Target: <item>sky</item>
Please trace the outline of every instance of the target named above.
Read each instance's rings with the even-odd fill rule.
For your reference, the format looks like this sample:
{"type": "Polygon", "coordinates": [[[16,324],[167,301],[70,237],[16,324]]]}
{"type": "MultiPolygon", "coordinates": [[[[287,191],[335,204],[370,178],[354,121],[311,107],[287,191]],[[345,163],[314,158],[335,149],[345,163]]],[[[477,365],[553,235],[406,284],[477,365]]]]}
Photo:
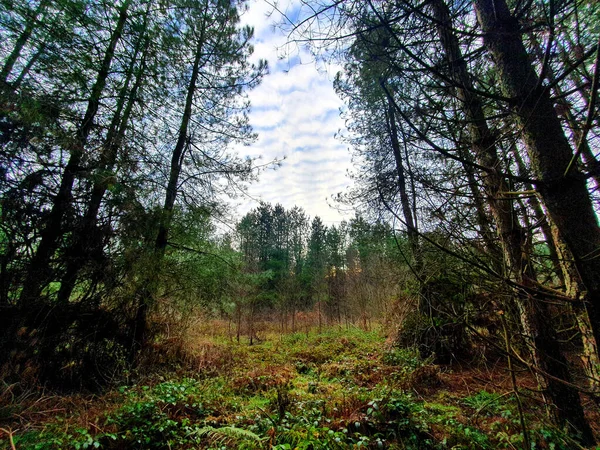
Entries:
{"type": "MultiPolygon", "coordinates": [[[[317,215],[329,226],[354,216],[348,212],[341,212],[330,206],[332,196],[344,190],[351,183],[346,173],[351,167],[350,155],[345,144],[334,137],[337,131],[344,128],[344,123],[340,116],[340,109],[344,104],[334,91],[332,81],[340,66],[317,67],[310,53],[305,49],[294,48],[283,56],[287,35],[274,24],[282,19],[277,11],[269,16],[272,7],[263,0],[250,0],[248,10],[242,17],[242,23],[253,26],[255,31],[253,60],[264,59],[268,61],[270,72],[263,80],[260,86],[248,93],[251,103],[250,123],[259,136],[256,144],[238,149],[242,156],[261,157],[261,163],[285,157],[280,167],[275,170],[267,170],[260,175],[260,180],[249,187],[248,196],[241,200],[236,212],[239,218],[258,205],[258,199],[273,204],[280,203],[287,209],[296,205],[302,207],[311,218],[317,215]]],[[[292,17],[297,9],[290,0],[286,7],[281,0],[277,6],[292,17]]]]}

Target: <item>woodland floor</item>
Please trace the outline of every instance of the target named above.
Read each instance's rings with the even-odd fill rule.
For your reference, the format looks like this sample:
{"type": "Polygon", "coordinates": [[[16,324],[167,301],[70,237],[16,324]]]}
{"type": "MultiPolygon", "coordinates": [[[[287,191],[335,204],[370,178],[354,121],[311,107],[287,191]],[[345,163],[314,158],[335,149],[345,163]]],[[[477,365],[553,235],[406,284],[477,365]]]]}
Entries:
{"type": "MultiPolygon", "coordinates": [[[[0,448],[15,449],[332,449],[366,448],[417,449],[522,449],[524,440],[519,412],[509,373],[503,361],[465,365],[437,366],[421,360],[414,351],[390,347],[381,332],[347,328],[330,328],[320,332],[264,335],[265,339],[250,346],[246,340],[238,344],[214,330],[225,329],[222,324],[212,326],[210,338],[206,335],[207,328],[187,338],[184,346],[180,339],[157,347],[144,367],[152,367],[145,375],[133,374],[129,384],[98,395],[61,396],[13,385],[3,385],[0,397],[0,448]]],[[[527,372],[520,372],[517,377],[526,425],[534,449],[569,449],[578,448],[570,438],[547,423],[542,405],[536,398],[533,380],[527,372]]],[[[600,437],[600,420],[589,399],[581,397],[595,432],[600,437]]]]}

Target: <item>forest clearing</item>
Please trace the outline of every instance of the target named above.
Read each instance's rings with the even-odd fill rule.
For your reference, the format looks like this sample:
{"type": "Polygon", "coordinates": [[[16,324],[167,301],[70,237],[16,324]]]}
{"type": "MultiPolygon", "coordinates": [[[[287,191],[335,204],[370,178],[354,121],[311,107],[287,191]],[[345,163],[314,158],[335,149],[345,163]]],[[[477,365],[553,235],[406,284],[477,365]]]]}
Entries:
{"type": "MultiPolygon", "coordinates": [[[[49,394],[39,397],[33,392],[5,392],[0,406],[2,426],[11,431],[14,447],[20,449],[96,448],[103,449],[351,449],[355,448],[424,449],[504,449],[523,448],[523,424],[534,449],[571,449],[580,447],[568,435],[559,431],[549,422],[535,388],[535,379],[531,373],[520,371],[517,375],[523,414],[522,422],[511,376],[503,358],[489,358],[478,365],[454,364],[439,366],[421,358],[417,351],[392,346],[385,339],[380,325],[373,324],[373,331],[364,331],[352,325],[329,326],[320,330],[310,325],[301,332],[282,334],[276,331],[262,331],[260,342],[250,346],[247,336],[238,345],[227,323],[215,321],[195,330],[181,342],[173,340],[154,350],[145,363],[153,368],[153,373],[139,374],[135,382],[96,396],[60,396],[49,394]]],[[[589,410],[595,433],[600,432],[598,415],[589,410]]],[[[5,448],[10,448],[6,433],[0,440],[5,448]]]]}
{"type": "Polygon", "coordinates": [[[600,449],[600,1],[585,0],[0,0],[0,447],[10,449],[379,449],[600,449]]]}

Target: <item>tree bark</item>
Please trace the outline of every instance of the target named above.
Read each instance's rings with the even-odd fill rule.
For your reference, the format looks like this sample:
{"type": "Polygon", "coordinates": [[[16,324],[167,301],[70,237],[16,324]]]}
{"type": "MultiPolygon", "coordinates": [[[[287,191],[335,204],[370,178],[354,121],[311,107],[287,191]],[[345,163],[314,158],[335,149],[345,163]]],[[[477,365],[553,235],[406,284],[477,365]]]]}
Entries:
{"type": "MultiPolygon", "coordinates": [[[[553,236],[553,232],[537,196],[531,196],[527,202],[534,215],[536,221],[539,225],[548,248],[549,254],[549,258],[553,266],[554,271],[561,284],[565,284],[563,261],[558,254],[553,236]]],[[[521,155],[516,147],[517,146],[513,146],[512,153],[516,165],[518,170],[518,175],[524,177],[527,175],[526,167],[521,155]]],[[[525,190],[530,191],[534,190],[532,183],[524,183],[525,190]]]]}
{"type": "Polygon", "coordinates": [[[46,48],[46,44],[42,43],[38,49],[29,60],[22,70],[18,77],[11,83],[11,87],[14,93],[19,89],[22,83],[25,79],[31,70],[31,69],[37,61],[44,53],[46,48]]]}
{"type": "Polygon", "coordinates": [[[503,261],[504,257],[503,252],[495,237],[489,214],[486,210],[485,205],[485,201],[480,186],[476,178],[476,171],[472,164],[473,160],[473,155],[466,150],[461,152],[460,156],[463,161],[462,166],[467,178],[469,189],[473,198],[473,203],[478,224],[485,248],[485,249],[493,267],[498,273],[502,272],[504,263],[503,261]]]}
{"type": "MultiPolygon", "coordinates": [[[[569,128],[574,147],[581,144],[581,154],[583,159],[588,167],[592,172],[592,176],[597,188],[600,188],[600,173],[596,173],[599,164],[580,125],[577,121],[572,111],[571,105],[567,100],[559,84],[556,84],[556,76],[549,62],[544,71],[546,77],[549,83],[553,85],[552,90],[557,101],[557,109],[559,116],[563,116],[569,128]]],[[[536,56],[539,60],[543,60],[544,53],[536,37],[532,33],[531,40],[536,56]]],[[[584,104],[586,111],[589,107],[589,100],[581,84],[576,84],[578,92],[584,104]]],[[[569,78],[575,83],[577,83],[576,76],[572,74],[569,78]]],[[[563,61],[568,64],[566,57],[563,57],[563,61]]]]}
{"type": "Polygon", "coordinates": [[[504,0],[477,0],[475,3],[479,21],[484,31],[484,41],[494,59],[505,95],[513,99],[512,106],[520,127],[534,173],[538,180],[536,186],[552,221],[559,230],[572,254],[588,295],[588,307],[595,337],[599,339],[600,317],[598,305],[600,298],[600,259],[595,256],[600,249],[600,230],[584,178],[574,165],[566,172],[574,153],[562,128],[547,91],[544,87],[537,87],[537,77],[531,65],[521,39],[518,23],[511,15],[504,0]]]}
{"type": "MultiPolygon", "coordinates": [[[[532,196],[528,202],[541,229],[548,247],[550,259],[558,278],[565,289],[566,295],[573,299],[574,303],[569,306],[577,322],[581,336],[583,351],[582,359],[585,371],[588,377],[588,383],[590,390],[600,395],[600,360],[598,356],[598,348],[589,319],[585,303],[582,299],[585,295],[585,289],[582,284],[572,256],[558,230],[547,218],[537,196],[532,196]]],[[[525,166],[520,154],[515,147],[513,154],[520,175],[525,175],[525,166]]],[[[533,185],[525,183],[526,190],[533,190],[533,185]]]]}

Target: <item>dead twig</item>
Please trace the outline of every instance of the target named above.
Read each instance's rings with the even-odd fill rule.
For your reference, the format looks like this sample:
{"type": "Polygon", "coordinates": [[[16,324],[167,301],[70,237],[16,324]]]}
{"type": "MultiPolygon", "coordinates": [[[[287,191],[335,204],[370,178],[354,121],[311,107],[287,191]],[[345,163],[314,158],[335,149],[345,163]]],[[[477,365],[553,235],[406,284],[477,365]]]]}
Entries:
{"type": "Polygon", "coordinates": [[[16,447],[14,443],[13,435],[13,431],[10,429],[0,428],[0,432],[2,432],[6,433],[9,439],[11,450],[16,450],[16,447]]]}

